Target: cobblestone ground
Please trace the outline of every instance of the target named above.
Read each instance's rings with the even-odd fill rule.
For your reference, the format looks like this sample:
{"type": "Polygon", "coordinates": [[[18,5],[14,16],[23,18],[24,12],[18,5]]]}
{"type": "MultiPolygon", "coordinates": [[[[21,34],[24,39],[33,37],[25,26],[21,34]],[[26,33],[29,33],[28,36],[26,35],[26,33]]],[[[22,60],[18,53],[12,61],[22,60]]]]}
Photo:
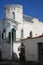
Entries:
{"type": "Polygon", "coordinates": [[[42,65],[40,64],[29,62],[0,62],[0,65],[42,65]]]}

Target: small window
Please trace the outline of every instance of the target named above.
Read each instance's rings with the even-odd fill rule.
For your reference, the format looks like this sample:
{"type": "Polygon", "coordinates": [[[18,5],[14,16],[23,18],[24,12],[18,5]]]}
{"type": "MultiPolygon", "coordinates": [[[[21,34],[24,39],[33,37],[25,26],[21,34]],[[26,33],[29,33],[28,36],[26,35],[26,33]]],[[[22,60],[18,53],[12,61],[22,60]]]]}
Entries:
{"type": "Polygon", "coordinates": [[[23,34],[24,32],[22,28],[21,33],[21,38],[23,38],[23,34]]]}
{"type": "Polygon", "coordinates": [[[6,32],[6,29],[4,29],[3,32],[6,32]]]}
{"type": "Polygon", "coordinates": [[[13,16],[13,19],[15,19],[15,14],[16,13],[12,12],[13,16]]]}
{"type": "Polygon", "coordinates": [[[32,37],[32,31],[30,31],[30,37],[32,37]]]}
{"type": "Polygon", "coordinates": [[[9,13],[10,13],[9,10],[10,10],[8,6],[7,11],[9,13]]]}
{"type": "Polygon", "coordinates": [[[9,10],[9,7],[6,8],[9,10]]]}

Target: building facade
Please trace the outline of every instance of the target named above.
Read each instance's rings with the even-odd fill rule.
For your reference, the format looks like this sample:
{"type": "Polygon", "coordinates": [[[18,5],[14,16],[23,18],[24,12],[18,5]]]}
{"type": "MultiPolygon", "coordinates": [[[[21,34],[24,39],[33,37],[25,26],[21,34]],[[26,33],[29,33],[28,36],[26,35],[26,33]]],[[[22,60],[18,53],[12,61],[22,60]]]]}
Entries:
{"type": "Polygon", "coordinates": [[[25,60],[28,61],[35,61],[41,63],[39,62],[43,62],[43,35],[40,36],[31,38],[29,37],[22,40],[21,42],[21,44],[22,42],[25,47],[25,60]]]}
{"type": "MultiPolygon", "coordinates": [[[[40,35],[43,34],[43,23],[41,22],[37,19],[23,14],[23,6],[18,4],[19,5],[8,5],[4,6],[4,19],[0,21],[0,33],[2,36],[2,33],[5,29],[6,37],[7,39],[9,35],[9,32],[10,34],[12,30],[14,33],[12,33],[13,35],[14,41],[18,41],[23,38],[23,39],[30,36],[35,37],[40,35]]],[[[2,37],[1,35],[0,37],[2,37]]]]}
{"type": "Polygon", "coordinates": [[[23,14],[23,6],[22,5],[16,4],[16,5],[11,4],[11,5],[6,5],[4,6],[4,18],[2,20],[0,20],[0,42],[2,42],[0,43],[0,48],[3,48],[1,49],[2,50],[2,56],[3,58],[7,58],[8,59],[8,58],[11,59],[11,56],[12,56],[12,49],[13,49],[13,52],[17,52],[17,54],[19,58],[19,52],[18,52],[18,48],[19,47],[21,42],[20,41],[21,41],[21,39],[27,38],[27,37],[38,37],[39,35],[43,34],[43,23],[37,19],[32,17],[31,17],[24,14],[23,14]],[[8,49],[6,49],[6,48],[10,48],[8,52],[8,49]],[[7,55],[6,53],[8,53],[7,55]],[[3,43],[5,43],[3,44],[3,43]],[[10,44],[10,43],[12,43],[10,44]],[[6,45],[6,44],[8,44],[6,45]],[[5,47],[6,46],[6,48],[5,47]],[[7,50],[7,52],[6,51],[7,50]],[[11,51],[9,52],[9,51],[11,51]],[[9,56],[9,55],[11,55],[9,56]],[[9,43],[9,44],[8,43],[9,43]],[[13,44],[12,44],[13,43],[13,44]],[[6,49],[6,50],[5,50],[6,49]]]}

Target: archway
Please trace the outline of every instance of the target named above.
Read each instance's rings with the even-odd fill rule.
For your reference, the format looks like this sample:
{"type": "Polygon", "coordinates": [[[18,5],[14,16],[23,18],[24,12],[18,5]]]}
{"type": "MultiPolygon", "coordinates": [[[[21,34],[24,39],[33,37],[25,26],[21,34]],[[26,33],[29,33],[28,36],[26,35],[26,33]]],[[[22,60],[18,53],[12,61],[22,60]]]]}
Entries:
{"type": "Polygon", "coordinates": [[[25,47],[23,43],[21,43],[20,47],[20,51],[19,55],[20,57],[20,61],[25,61],[25,47]]]}
{"type": "Polygon", "coordinates": [[[10,43],[11,41],[11,32],[9,32],[9,37],[8,35],[9,41],[10,43]]]}
{"type": "Polygon", "coordinates": [[[14,28],[11,30],[12,34],[12,42],[15,42],[16,40],[16,30],[14,28]]]}

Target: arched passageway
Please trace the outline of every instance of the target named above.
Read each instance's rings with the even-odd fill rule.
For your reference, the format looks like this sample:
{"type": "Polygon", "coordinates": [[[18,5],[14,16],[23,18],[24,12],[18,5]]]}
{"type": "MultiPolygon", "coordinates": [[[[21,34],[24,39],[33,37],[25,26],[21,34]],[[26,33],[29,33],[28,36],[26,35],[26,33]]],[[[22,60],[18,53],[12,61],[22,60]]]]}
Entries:
{"type": "Polygon", "coordinates": [[[15,42],[16,40],[16,30],[14,28],[11,30],[12,34],[12,42],[15,42]]]}

